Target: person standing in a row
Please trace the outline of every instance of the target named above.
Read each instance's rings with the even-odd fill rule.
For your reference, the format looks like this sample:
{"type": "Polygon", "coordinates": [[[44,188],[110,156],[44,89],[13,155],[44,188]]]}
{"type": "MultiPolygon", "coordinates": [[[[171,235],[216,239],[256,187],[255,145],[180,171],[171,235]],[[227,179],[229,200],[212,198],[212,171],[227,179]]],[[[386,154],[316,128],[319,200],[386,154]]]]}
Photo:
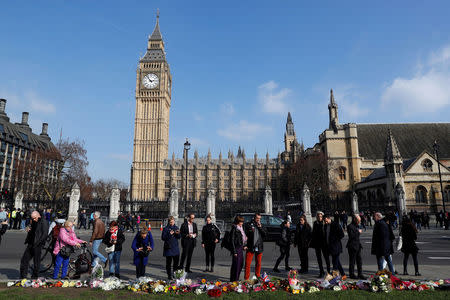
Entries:
{"type": "Polygon", "coordinates": [[[264,249],[264,245],[263,241],[267,234],[266,230],[261,223],[261,215],[258,213],[256,213],[252,221],[249,222],[244,225],[245,234],[248,238],[247,243],[247,250],[245,260],[245,274],[244,279],[247,280],[250,278],[250,271],[252,260],[255,255],[255,274],[257,278],[261,278],[261,265],[262,257],[264,249]]]}
{"type": "Polygon", "coordinates": [[[105,233],[105,225],[101,219],[100,218],[100,212],[96,211],[94,214],[94,217],[93,232],[90,239],[90,245],[92,246],[93,262],[93,267],[97,264],[99,260],[106,265],[107,263],[107,258],[104,257],[99,251],[99,247],[101,244],[103,240],[105,233]]]}
{"type": "Polygon", "coordinates": [[[303,214],[300,218],[299,224],[297,225],[295,234],[294,243],[294,247],[297,247],[300,259],[301,265],[300,273],[304,274],[308,273],[309,268],[308,255],[308,250],[310,246],[312,235],[311,228],[307,221],[305,216],[303,214]]]}
{"type": "Polygon", "coordinates": [[[276,262],[275,267],[274,265],[273,271],[279,273],[280,271],[278,267],[284,257],[285,260],[285,269],[286,271],[290,271],[291,269],[289,265],[290,250],[291,242],[290,221],[286,220],[280,225],[282,229],[280,238],[277,242],[277,244],[280,248],[280,255],[276,262]]]}
{"type": "Polygon", "coordinates": [[[216,225],[212,223],[211,216],[208,215],[206,218],[206,225],[202,229],[202,244],[201,244],[205,251],[206,261],[206,267],[205,272],[214,272],[215,255],[215,251],[216,245],[219,241],[220,237],[220,231],[216,225]],[[211,268],[209,266],[211,262],[211,268]]]}
{"type": "Polygon", "coordinates": [[[379,271],[383,270],[383,263],[385,259],[389,268],[390,272],[394,274],[395,270],[391,258],[392,246],[392,242],[395,238],[395,236],[392,236],[389,226],[383,219],[381,213],[377,212],[375,215],[375,223],[373,231],[372,241],[371,254],[376,256],[379,271]]]}
{"type": "Polygon", "coordinates": [[[318,211],[316,215],[316,220],[313,225],[312,238],[311,243],[311,247],[315,249],[316,257],[318,262],[320,273],[318,278],[322,278],[325,274],[322,261],[322,254],[325,259],[328,274],[330,271],[330,266],[329,253],[327,247],[325,243],[325,236],[323,216],[323,212],[318,211]]]}
{"type": "Polygon", "coordinates": [[[183,269],[184,263],[186,258],[186,264],[185,271],[188,273],[193,273],[190,269],[191,261],[194,249],[196,246],[198,232],[197,225],[194,221],[196,216],[192,213],[188,215],[188,219],[182,224],[180,229],[181,235],[181,243],[183,251],[181,256],[180,269],[183,269]]]}
{"type": "Polygon", "coordinates": [[[178,267],[180,251],[179,248],[178,241],[180,238],[180,232],[179,228],[175,224],[175,220],[173,216],[170,216],[168,220],[168,224],[163,230],[161,239],[164,241],[163,252],[163,256],[166,257],[166,270],[169,280],[173,280],[173,274],[178,267]]]}
{"type": "Polygon", "coordinates": [[[112,221],[109,225],[109,230],[105,234],[103,241],[103,243],[112,250],[108,253],[109,265],[109,276],[114,276],[120,279],[120,260],[122,249],[122,245],[125,240],[125,236],[122,229],[119,228],[117,221],[112,221]]]}
{"type": "Polygon", "coordinates": [[[359,224],[361,223],[361,219],[358,214],[354,214],[352,218],[352,222],[347,227],[348,239],[347,246],[349,257],[349,275],[351,279],[360,279],[365,280],[366,278],[362,272],[362,263],[361,252],[363,247],[360,241],[360,234],[362,233],[362,229],[359,229],[359,224]],[[358,275],[356,277],[354,270],[355,260],[357,265],[357,271],[358,275]]]}
{"type": "Polygon", "coordinates": [[[34,279],[38,278],[40,266],[41,258],[41,250],[47,239],[48,235],[48,225],[47,221],[43,219],[38,211],[33,211],[31,215],[32,222],[27,228],[27,234],[25,242],[27,246],[21,259],[20,268],[20,274],[21,278],[27,278],[28,271],[29,267],[29,261],[33,258],[34,265],[32,277],[34,279]]]}
{"type": "Polygon", "coordinates": [[[326,243],[328,247],[328,251],[332,258],[333,270],[338,270],[341,276],[345,279],[345,273],[343,269],[342,265],[340,261],[340,253],[342,253],[342,245],[341,240],[345,235],[338,221],[331,222],[331,215],[324,215],[325,225],[325,229],[326,243]]]}
{"type": "Polygon", "coordinates": [[[233,223],[230,231],[231,243],[232,264],[230,270],[230,282],[238,281],[243,267],[243,251],[247,250],[247,237],[244,230],[243,226],[244,222],[244,218],[241,216],[236,216],[233,223]]]}
{"type": "Polygon", "coordinates": [[[419,250],[416,244],[417,234],[417,229],[411,221],[406,215],[402,221],[401,233],[402,241],[402,246],[401,250],[404,254],[403,264],[404,270],[403,275],[408,275],[407,268],[408,260],[410,254],[413,259],[415,271],[415,276],[422,276],[419,272],[418,262],[417,255],[419,250]]]}
{"type": "Polygon", "coordinates": [[[140,231],[136,235],[132,243],[131,249],[132,247],[134,254],[133,263],[136,267],[136,278],[144,277],[146,272],[145,270],[148,262],[148,257],[150,253],[154,248],[154,241],[151,232],[145,227],[141,227],[140,231]]]}

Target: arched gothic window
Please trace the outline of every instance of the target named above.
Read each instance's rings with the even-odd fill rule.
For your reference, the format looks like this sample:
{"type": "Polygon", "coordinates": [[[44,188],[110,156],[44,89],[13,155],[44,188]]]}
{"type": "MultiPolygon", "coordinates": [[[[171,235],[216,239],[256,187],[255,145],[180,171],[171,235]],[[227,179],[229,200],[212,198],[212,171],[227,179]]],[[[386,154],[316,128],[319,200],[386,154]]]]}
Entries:
{"type": "Polygon", "coordinates": [[[427,203],[427,192],[426,188],[420,185],[416,188],[415,197],[416,203],[427,203]]]}
{"type": "Polygon", "coordinates": [[[431,160],[427,159],[425,159],[424,161],[423,159],[422,165],[425,172],[432,172],[433,170],[432,165],[433,167],[433,164],[431,160]]]}
{"type": "Polygon", "coordinates": [[[339,175],[339,179],[342,180],[346,180],[346,168],[342,166],[338,168],[339,175]]]}

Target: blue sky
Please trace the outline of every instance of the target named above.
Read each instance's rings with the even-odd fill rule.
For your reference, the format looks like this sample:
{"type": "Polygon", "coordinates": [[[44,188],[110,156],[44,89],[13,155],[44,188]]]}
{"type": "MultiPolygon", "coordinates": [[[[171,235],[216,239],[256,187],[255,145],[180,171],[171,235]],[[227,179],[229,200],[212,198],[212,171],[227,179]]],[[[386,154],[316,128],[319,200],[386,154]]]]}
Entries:
{"type": "Polygon", "coordinates": [[[3,1],[0,6],[0,98],[7,98],[7,113],[14,122],[18,122],[22,111],[30,111],[30,122],[34,132],[40,132],[41,122],[48,122],[50,135],[56,140],[62,130],[62,136],[85,141],[90,163],[89,171],[93,178],[114,178],[129,182],[133,142],[136,72],[139,56],[145,53],[148,35],[154,30],[156,8],[160,8],[160,24],[173,77],[172,106],[171,110],[169,152],[181,157],[184,138],[189,136],[193,148],[204,156],[210,148],[214,157],[242,146],[250,157],[256,150],[261,157],[268,151],[272,157],[283,150],[283,135],[287,112],[291,111],[298,137],[308,148],[318,141],[318,136],[328,125],[327,105],[330,87],[334,90],[341,122],[375,123],[398,122],[449,122],[450,107],[450,1],[317,1],[313,4],[303,1],[54,1],[3,1]]]}

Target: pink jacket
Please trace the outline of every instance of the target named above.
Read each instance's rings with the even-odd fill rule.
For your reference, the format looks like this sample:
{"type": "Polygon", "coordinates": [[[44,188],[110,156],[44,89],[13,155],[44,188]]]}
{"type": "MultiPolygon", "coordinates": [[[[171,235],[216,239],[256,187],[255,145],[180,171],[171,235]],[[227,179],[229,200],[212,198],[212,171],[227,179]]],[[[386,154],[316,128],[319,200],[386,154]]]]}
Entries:
{"type": "Polygon", "coordinates": [[[56,241],[53,253],[56,255],[58,254],[61,248],[67,245],[75,246],[76,244],[80,243],[80,244],[84,242],[83,240],[77,238],[75,233],[73,230],[67,231],[64,227],[60,229],[60,230],[57,241],[56,241]]]}

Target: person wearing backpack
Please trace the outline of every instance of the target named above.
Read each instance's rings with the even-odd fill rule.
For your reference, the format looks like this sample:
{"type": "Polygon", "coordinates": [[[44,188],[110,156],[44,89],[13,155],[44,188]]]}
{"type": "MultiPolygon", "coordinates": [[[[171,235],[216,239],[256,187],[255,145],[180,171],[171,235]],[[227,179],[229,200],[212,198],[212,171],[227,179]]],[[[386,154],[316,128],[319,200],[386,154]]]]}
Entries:
{"type": "Polygon", "coordinates": [[[118,226],[117,221],[112,221],[109,225],[109,230],[105,232],[105,236],[102,242],[108,247],[105,249],[108,254],[109,264],[109,277],[114,276],[120,279],[120,258],[122,250],[122,245],[125,240],[124,232],[118,226]]]}
{"type": "Polygon", "coordinates": [[[244,261],[243,251],[247,250],[247,237],[244,230],[243,226],[244,222],[244,218],[241,216],[236,216],[235,218],[229,234],[230,238],[230,244],[232,259],[232,263],[230,271],[230,282],[239,281],[240,274],[242,270],[244,261]]]}
{"type": "Polygon", "coordinates": [[[206,267],[205,272],[214,272],[214,265],[215,259],[214,254],[216,245],[219,241],[220,237],[220,232],[217,226],[212,223],[211,217],[209,214],[206,218],[206,225],[202,229],[202,241],[201,246],[204,248],[206,257],[206,267]],[[211,260],[211,268],[208,267],[211,260]]]}
{"type": "Polygon", "coordinates": [[[66,221],[63,227],[59,230],[59,234],[52,254],[56,255],[55,262],[55,266],[53,274],[53,279],[58,279],[58,276],[62,265],[61,279],[68,279],[67,276],[70,255],[73,251],[73,247],[80,248],[82,244],[87,242],[77,238],[75,233],[73,230],[73,223],[70,221],[66,221]]]}

